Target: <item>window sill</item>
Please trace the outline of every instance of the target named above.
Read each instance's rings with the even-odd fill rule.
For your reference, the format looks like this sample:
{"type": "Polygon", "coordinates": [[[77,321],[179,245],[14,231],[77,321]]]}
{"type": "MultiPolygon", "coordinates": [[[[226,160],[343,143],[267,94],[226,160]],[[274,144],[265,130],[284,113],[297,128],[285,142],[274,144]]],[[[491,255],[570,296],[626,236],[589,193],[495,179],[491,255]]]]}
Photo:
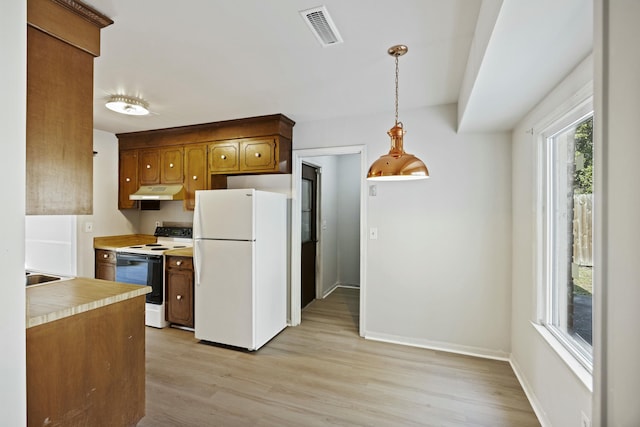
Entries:
{"type": "Polygon", "coordinates": [[[590,392],[593,392],[593,378],[591,373],[580,363],[576,359],[544,326],[531,322],[532,325],[555,352],[564,362],[590,392]]]}

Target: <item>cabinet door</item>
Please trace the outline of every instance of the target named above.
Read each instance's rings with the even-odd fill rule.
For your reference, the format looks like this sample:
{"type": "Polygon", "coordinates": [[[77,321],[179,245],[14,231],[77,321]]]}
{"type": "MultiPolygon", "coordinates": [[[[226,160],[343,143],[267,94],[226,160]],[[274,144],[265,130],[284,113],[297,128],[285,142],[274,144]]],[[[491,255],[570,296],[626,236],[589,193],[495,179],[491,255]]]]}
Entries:
{"type": "Polygon", "coordinates": [[[118,209],[129,209],[137,207],[137,202],[129,199],[129,195],[132,194],[138,190],[138,154],[137,150],[122,150],[119,154],[119,176],[118,199],[118,209]]]}
{"type": "Polygon", "coordinates": [[[160,151],[157,149],[152,149],[150,150],[143,150],[139,151],[139,185],[151,185],[160,183],[160,151]]]}
{"type": "Polygon", "coordinates": [[[237,172],[239,169],[239,159],[238,152],[239,146],[237,142],[231,141],[227,142],[221,142],[210,145],[209,156],[209,169],[212,174],[233,172],[237,172]]]}
{"type": "Polygon", "coordinates": [[[272,137],[267,138],[260,138],[244,140],[240,142],[240,157],[241,161],[240,166],[240,171],[252,172],[263,171],[267,172],[276,170],[277,160],[277,139],[272,137]]]}
{"type": "Polygon", "coordinates": [[[185,178],[184,182],[186,194],[185,193],[184,207],[188,210],[194,210],[195,206],[195,190],[207,190],[207,157],[208,145],[193,145],[191,146],[185,146],[184,151],[185,174],[185,178]]]}
{"type": "Polygon", "coordinates": [[[96,249],[95,254],[95,279],[101,279],[115,281],[116,255],[114,251],[96,249]]]}
{"type": "Polygon", "coordinates": [[[27,25],[26,147],[26,215],[83,215],[92,214],[93,192],[93,56],[88,53],[32,27],[27,25]]]}
{"type": "Polygon", "coordinates": [[[160,163],[161,167],[160,174],[160,183],[167,184],[183,184],[183,147],[172,147],[170,148],[165,148],[160,151],[160,163]]]}
{"type": "Polygon", "coordinates": [[[194,286],[192,263],[192,259],[184,257],[167,257],[167,269],[166,273],[167,293],[167,301],[166,314],[168,322],[190,327],[194,327],[193,284],[194,286]]]}

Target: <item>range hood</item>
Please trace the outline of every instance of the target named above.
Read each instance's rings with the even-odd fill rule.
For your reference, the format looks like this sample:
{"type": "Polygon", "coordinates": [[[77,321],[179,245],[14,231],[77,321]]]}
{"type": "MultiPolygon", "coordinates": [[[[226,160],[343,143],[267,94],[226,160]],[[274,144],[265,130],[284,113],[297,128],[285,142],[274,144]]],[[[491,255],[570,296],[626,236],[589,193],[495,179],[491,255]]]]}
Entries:
{"type": "Polygon", "coordinates": [[[161,185],[142,186],[134,193],[129,196],[130,200],[184,200],[184,189],[183,185],[161,185]]]}

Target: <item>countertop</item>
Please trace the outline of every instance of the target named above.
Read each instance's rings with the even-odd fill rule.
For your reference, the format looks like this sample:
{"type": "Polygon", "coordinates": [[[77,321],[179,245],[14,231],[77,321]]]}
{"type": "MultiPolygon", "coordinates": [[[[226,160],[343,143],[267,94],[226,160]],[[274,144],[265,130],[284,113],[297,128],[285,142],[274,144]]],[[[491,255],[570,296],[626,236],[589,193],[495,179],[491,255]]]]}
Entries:
{"type": "Polygon", "coordinates": [[[157,241],[156,237],[152,235],[136,234],[129,234],[127,235],[122,235],[98,237],[94,237],[94,249],[114,250],[117,248],[121,247],[138,245],[150,243],[154,243],[157,241]]]}
{"type": "Polygon", "coordinates": [[[152,287],[127,284],[98,279],[82,278],[72,278],[26,287],[27,311],[26,324],[28,328],[60,319],[146,294],[150,292],[152,287]]]}
{"type": "Polygon", "coordinates": [[[192,246],[187,248],[181,248],[169,250],[162,253],[166,256],[177,256],[192,257],[193,255],[193,250],[192,246]]]}

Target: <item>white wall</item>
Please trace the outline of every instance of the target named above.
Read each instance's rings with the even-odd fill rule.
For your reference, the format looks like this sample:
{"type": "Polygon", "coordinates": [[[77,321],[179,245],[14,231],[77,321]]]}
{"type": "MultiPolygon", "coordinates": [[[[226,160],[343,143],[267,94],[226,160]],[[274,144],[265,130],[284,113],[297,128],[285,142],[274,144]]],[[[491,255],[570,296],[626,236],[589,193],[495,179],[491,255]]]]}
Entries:
{"type": "Polygon", "coordinates": [[[339,213],[338,202],[337,158],[334,156],[320,156],[309,159],[311,163],[321,167],[321,173],[318,184],[320,193],[318,208],[319,212],[320,226],[317,231],[319,243],[319,257],[321,264],[321,269],[319,273],[319,278],[321,285],[318,296],[322,297],[334,289],[338,282],[338,217],[339,213]]]}
{"type": "Polygon", "coordinates": [[[596,105],[594,127],[595,150],[600,157],[594,167],[596,191],[600,190],[601,198],[596,200],[596,236],[604,245],[595,251],[596,268],[600,267],[594,278],[595,298],[597,302],[595,308],[595,403],[594,426],[640,426],[640,406],[637,401],[640,390],[640,335],[637,330],[640,323],[640,283],[638,269],[639,252],[637,243],[640,239],[640,191],[638,187],[638,160],[640,156],[640,144],[638,140],[638,118],[640,114],[640,53],[637,44],[640,39],[640,2],[633,0],[596,0],[595,5],[596,23],[595,27],[596,105]]]}
{"type": "Polygon", "coordinates": [[[338,251],[338,282],[343,285],[359,286],[360,282],[360,201],[359,187],[360,179],[359,173],[360,161],[360,155],[342,155],[337,157],[337,165],[339,189],[337,203],[339,207],[338,218],[338,251]]]}
{"type": "Polygon", "coordinates": [[[26,378],[25,345],[24,236],[25,231],[24,218],[25,213],[26,91],[26,2],[22,0],[4,0],[0,17],[0,52],[2,52],[2,65],[0,69],[0,85],[4,101],[0,105],[0,120],[3,136],[0,140],[0,150],[4,153],[2,166],[0,170],[0,181],[5,183],[5,200],[2,212],[3,235],[0,241],[0,270],[3,274],[0,282],[3,304],[0,314],[0,338],[2,345],[0,356],[0,419],[3,425],[12,426],[26,425],[26,378]]]}
{"type": "MultiPolygon", "coordinates": [[[[378,195],[368,200],[368,227],[378,227],[379,238],[368,244],[365,337],[498,357],[507,357],[510,352],[511,200],[510,137],[506,134],[459,135],[455,133],[456,105],[402,112],[401,118],[406,128],[405,149],[425,161],[433,177],[426,181],[377,183],[378,195]]],[[[385,134],[393,124],[391,113],[314,122],[298,122],[295,128],[295,149],[367,144],[368,164],[389,149],[389,137],[385,134]]]]}
{"type": "Polygon", "coordinates": [[[118,142],[115,135],[103,131],[93,130],[93,149],[98,153],[94,156],[93,189],[93,215],[77,216],[77,275],[83,277],[94,277],[94,256],[93,241],[94,237],[139,233],[140,211],[135,209],[118,211],[118,142]],[[92,223],[93,231],[85,232],[87,223],[92,223]]]}
{"type": "Polygon", "coordinates": [[[584,96],[575,96],[579,92],[588,94],[593,75],[591,58],[587,58],[533,110],[516,126],[513,133],[512,176],[513,259],[512,288],[513,295],[512,320],[512,362],[543,424],[557,426],[580,426],[581,412],[589,415],[591,411],[591,392],[534,328],[531,322],[535,320],[536,304],[536,134],[557,117],[558,112],[565,111],[581,101],[584,96]]]}

